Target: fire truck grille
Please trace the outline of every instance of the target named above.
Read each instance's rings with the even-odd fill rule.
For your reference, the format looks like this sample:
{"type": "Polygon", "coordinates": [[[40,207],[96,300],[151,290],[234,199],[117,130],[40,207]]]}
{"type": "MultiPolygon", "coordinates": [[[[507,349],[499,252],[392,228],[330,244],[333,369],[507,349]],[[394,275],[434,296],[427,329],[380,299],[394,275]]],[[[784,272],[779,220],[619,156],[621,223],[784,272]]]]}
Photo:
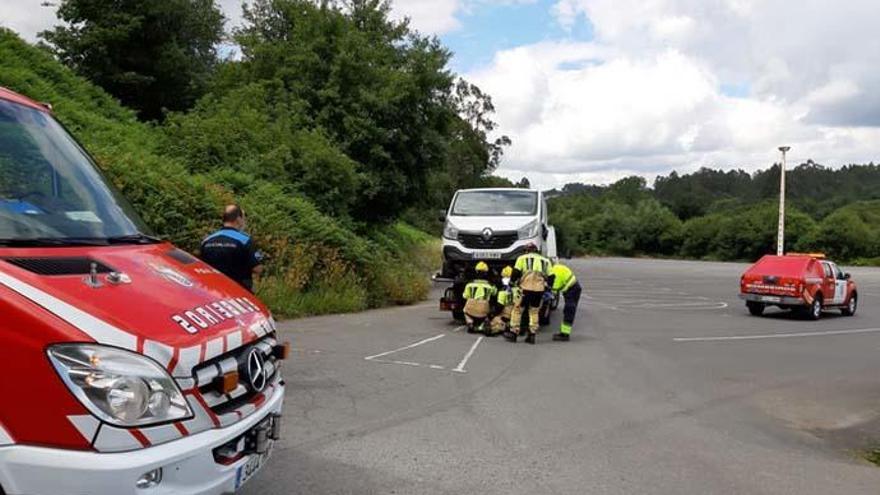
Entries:
{"type": "Polygon", "coordinates": [[[459,233],[459,240],[466,248],[473,249],[505,249],[510,247],[518,238],[517,232],[495,232],[490,237],[483,236],[482,233],[459,233]]]}
{"type": "Polygon", "coordinates": [[[221,355],[195,367],[193,371],[193,377],[203,398],[214,414],[219,416],[233,411],[250,402],[260,393],[251,385],[248,373],[248,359],[253,349],[263,356],[265,385],[272,383],[278,372],[280,363],[272,352],[277,343],[274,334],[265,337],[260,340],[221,355]],[[228,393],[221,393],[215,382],[225,374],[236,370],[239,374],[239,384],[234,390],[228,393]]]}

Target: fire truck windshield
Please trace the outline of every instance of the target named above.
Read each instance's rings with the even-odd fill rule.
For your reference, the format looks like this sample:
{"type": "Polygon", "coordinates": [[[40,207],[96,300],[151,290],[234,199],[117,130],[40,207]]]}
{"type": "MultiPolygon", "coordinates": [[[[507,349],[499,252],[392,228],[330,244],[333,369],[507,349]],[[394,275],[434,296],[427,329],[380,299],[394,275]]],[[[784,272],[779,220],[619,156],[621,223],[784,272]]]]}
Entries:
{"type": "Polygon", "coordinates": [[[142,234],[147,230],[126,201],[111,188],[88,155],[64,129],[61,125],[45,112],[5,100],[0,98],[0,245],[61,245],[102,243],[120,239],[138,242],[149,239],[142,234]]]}

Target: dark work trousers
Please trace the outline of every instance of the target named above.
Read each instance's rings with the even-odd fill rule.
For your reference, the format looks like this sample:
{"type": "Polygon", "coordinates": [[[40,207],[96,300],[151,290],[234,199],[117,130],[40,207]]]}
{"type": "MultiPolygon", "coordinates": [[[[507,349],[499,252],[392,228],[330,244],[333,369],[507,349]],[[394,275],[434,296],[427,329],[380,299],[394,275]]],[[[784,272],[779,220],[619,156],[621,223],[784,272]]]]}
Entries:
{"type": "Polygon", "coordinates": [[[576,282],[570,289],[563,293],[564,300],[563,322],[569,326],[573,324],[576,316],[577,309],[581,295],[582,288],[579,282],[576,282]]]}

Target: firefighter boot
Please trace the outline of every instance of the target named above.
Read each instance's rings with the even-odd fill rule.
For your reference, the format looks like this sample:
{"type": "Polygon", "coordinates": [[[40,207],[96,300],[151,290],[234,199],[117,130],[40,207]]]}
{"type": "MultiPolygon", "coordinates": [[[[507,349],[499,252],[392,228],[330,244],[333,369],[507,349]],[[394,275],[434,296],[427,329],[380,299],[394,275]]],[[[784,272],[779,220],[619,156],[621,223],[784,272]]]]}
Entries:
{"type": "Polygon", "coordinates": [[[518,335],[511,331],[509,330],[504,332],[503,336],[504,336],[505,340],[512,343],[516,343],[518,335]]]}
{"type": "Polygon", "coordinates": [[[562,341],[566,342],[570,340],[571,326],[570,324],[563,323],[560,328],[560,332],[553,335],[553,341],[562,341]]]}
{"type": "Polygon", "coordinates": [[[526,343],[534,345],[536,342],[536,334],[532,332],[529,332],[525,340],[526,343]]]}

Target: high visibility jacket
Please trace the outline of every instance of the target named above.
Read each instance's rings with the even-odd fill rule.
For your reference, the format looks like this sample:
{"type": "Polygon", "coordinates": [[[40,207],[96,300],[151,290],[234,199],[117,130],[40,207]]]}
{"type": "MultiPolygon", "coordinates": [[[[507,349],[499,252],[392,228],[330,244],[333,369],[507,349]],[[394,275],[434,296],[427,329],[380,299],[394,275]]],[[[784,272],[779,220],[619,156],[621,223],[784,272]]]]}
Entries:
{"type": "Polygon", "coordinates": [[[521,289],[517,287],[511,287],[510,289],[504,290],[499,291],[497,297],[497,301],[501,306],[506,306],[514,304],[517,299],[521,296],[521,289]]]}
{"type": "Polygon", "coordinates": [[[564,265],[556,264],[551,268],[551,275],[554,276],[552,291],[565,293],[566,292],[577,283],[577,279],[572,270],[564,265]]]}
{"type": "Polygon", "coordinates": [[[520,256],[516,261],[514,268],[523,274],[520,279],[520,286],[523,290],[532,291],[544,291],[544,281],[549,277],[552,264],[549,259],[537,253],[529,253],[520,256]]]}
{"type": "Polygon", "coordinates": [[[468,300],[482,300],[489,301],[497,292],[497,288],[486,280],[477,279],[467,284],[463,293],[463,297],[468,300]]]}

